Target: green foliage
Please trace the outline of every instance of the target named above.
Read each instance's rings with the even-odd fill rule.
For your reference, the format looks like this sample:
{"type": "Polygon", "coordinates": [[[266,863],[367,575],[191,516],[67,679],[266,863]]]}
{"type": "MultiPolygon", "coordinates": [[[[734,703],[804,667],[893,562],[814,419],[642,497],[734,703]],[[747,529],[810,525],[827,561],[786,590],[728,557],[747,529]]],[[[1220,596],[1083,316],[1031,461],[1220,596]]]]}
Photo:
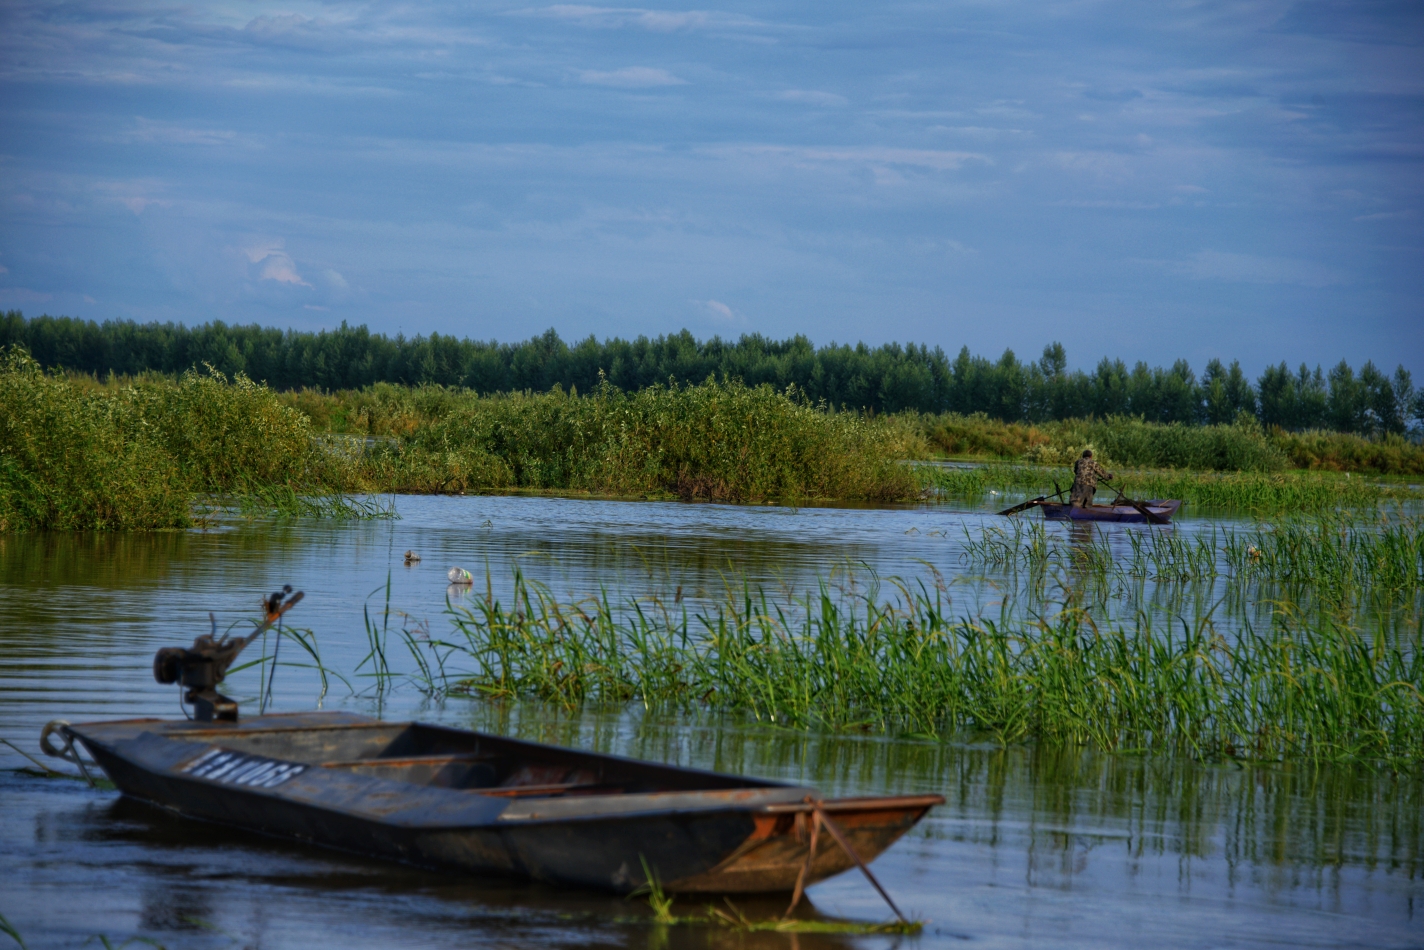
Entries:
{"type": "Polygon", "coordinates": [[[1090,372],[1067,370],[1067,354],[1060,343],[1049,344],[1038,361],[1020,361],[1010,349],[996,360],[971,355],[966,347],[952,360],[941,349],[911,344],[813,346],[804,335],[781,341],[750,334],[735,341],[697,340],[686,331],[650,339],[563,342],[553,331],[520,343],[485,342],[440,335],[389,338],[360,327],[308,333],[214,322],[195,327],[113,321],[102,323],[50,316],[27,319],[15,310],[0,316],[0,345],[25,345],[46,366],[95,374],[179,373],[206,363],[231,376],[241,373],[284,391],[362,389],[380,382],[469,388],[480,393],[594,389],[602,379],[630,392],[673,380],[684,384],[714,377],[783,389],[789,385],[828,405],[876,412],[977,413],[1012,422],[1126,415],[1161,423],[1228,424],[1241,414],[1258,415],[1264,425],[1292,430],[1324,428],[1375,435],[1403,431],[1424,414],[1424,404],[1402,366],[1389,377],[1367,362],[1357,375],[1349,365],[1291,375],[1283,365],[1267,370],[1254,388],[1237,363],[1209,362],[1199,380],[1185,360],[1164,368],[1104,359],[1090,372]]]}
{"type": "Polygon", "coordinates": [[[21,350],[0,353],[0,531],[32,527],[117,529],[143,527],[174,527],[188,524],[191,492],[169,453],[146,425],[141,401],[129,394],[102,394],[87,390],[63,378],[47,375],[21,350]]]}
{"type": "MultiPolygon", "coordinates": [[[[1120,487],[1132,497],[1142,499],[1181,499],[1195,508],[1251,512],[1262,515],[1286,512],[1316,512],[1340,507],[1367,508],[1392,499],[1418,499],[1418,493],[1405,486],[1386,485],[1367,479],[1325,472],[1226,473],[1117,469],[1112,485],[1120,487]]],[[[1065,491],[1071,482],[1071,471],[1065,467],[990,464],[971,468],[943,468],[924,465],[915,467],[915,473],[925,487],[953,496],[978,498],[992,490],[1047,494],[1055,480],[1065,491]]],[[[1111,499],[1111,488],[1101,484],[1099,499],[1111,499]]]]}
{"type": "Polygon", "coordinates": [[[282,405],[272,392],[241,377],[230,383],[218,373],[186,373],[178,380],[144,380],[125,386],[98,387],[85,380],[45,373],[22,349],[0,353],[0,529],[114,529],[183,527],[190,522],[195,505],[203,496],[231,496],[250,509],[269,497],[289,504],[293,493],[325,489],[325,510],[340,510],[329,498],[349,473],[349,462],[313,441],[306,417],[282,405]]]}
{"type": "Polygon", "coordinates": [[[1132,628],[1102,629],[1088,612],[1068,602],[1057,615],[1015,623],[949,616],[944,588],[894,580],[888,597],[877,584],[862,592],[822,590],[799,601],[773,602],[764,591],[729,588],[717,604],[693,617],[684,607],[653,600],[613,604],[607,596],[560,604],[547,589],[516,576],[514,600],[508,607],[488,592],[471,608],[449,608],[458,637],[435,645],[442,671],[458,661],[474,662],[474,672],[450,688],[492,695],[530,695],[572,706],[590,700],[691,704],[746,711],[768,723],[923,734],[971,733],[1003,743],[1026,741],[1182,751],[1204,757],[1351,759],[1416,762],[1424,752],[1424,631],[1415,629],[1402,643],[1367,635],[1326,617],[1308,621],[1284,611],[1267,631],[1246,630],[1233,642],[1215,633],[1208,622],[1157,630],[1144,617],[1132,628]]]}
{"type": "Polygon", "coordinates": [[[1424,447],[1393,433],[1374,438],[1344,433],[1320,431],[1293,433],[1277,429],[1265,431],[1249,416],[1242,414],[1231,424],[1200,426],[1153,423],[1126,417],[1070,420],[1032,424],[1003,422],[981,414],[966,416],[950,414],[920,416],[913,421],[935,449],[951,456],[974,456],[1066,466],[1087,446],[1113,464],[1150,468],[1267,472],[1290,468],[1382,474],[1424,474],[1424,447]]]}
{"type": "Polygon", "coordinates": [[[1041,575],[1051,568],[1070,568],[1081,578],[1085,572],[1160,579],[1201,580],[1227,575],[1231,581],[1269,581],[1291,587],[1294,604],[1307,599],[1332,606],[1348,604],[1367,598],[1403,605],[1424,587],[1424,518],[1331,511],[1308,517],[1290,517],[1249,529],[1227,529],[1189,536],[1175,531],[1127,532],[1131,555],[1119,556],[1103,538],[1078,539],[1050,533],[1039,519],[1007,518],[1000,524],[988,524],[976,538],[966,533],[964,552],[970,563],[1023,569],[1041,575]]]}
{"type": "Polygon", "coordinates": [[[363,463],[369,480],[385,489],[419,492],[533,489],[744,502],[832,499],[897,500],[917,495],[916,478],[898,460],[925,448],[911,428],[895,420],[869,419],[855,413],[833,413],[811,404],[797,392],[711,381],[693,387],[653,385],[631,395],[605,384],[586,397],[563,392],[485,397],[430,388],[409,391],[408,407],[397,406],[394,392],[379,392],[379,401],[361,406],[357,414],[401,436],[376,443],[363,463]]]}

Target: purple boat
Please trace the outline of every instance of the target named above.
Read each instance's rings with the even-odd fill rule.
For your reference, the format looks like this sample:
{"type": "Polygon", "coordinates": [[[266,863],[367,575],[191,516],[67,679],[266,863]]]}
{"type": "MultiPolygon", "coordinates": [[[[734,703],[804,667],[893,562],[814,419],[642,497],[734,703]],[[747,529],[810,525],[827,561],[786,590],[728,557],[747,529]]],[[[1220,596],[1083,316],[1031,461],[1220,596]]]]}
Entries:
{"type": "Polygon", "coordinates": [[[1133,504],[1094,505],[1075,508],[1067,504],[1040,502],[1037,506],[1043,510],[1045,519],[1059,521],[1082,521],[1167,524],[1181,506],[1182,500],[1172,499],[1168,500],[1150,500],[1133,504]]]}

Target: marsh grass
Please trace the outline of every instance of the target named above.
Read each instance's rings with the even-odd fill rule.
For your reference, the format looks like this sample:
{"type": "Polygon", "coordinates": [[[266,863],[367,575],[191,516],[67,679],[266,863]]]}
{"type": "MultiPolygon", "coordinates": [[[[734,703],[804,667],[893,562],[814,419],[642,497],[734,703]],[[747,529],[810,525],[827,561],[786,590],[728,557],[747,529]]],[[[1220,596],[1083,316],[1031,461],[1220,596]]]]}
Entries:
{"type": "MultiPolygon", "coordinates": [[[[1180,499],[1197,509],[1274,514],[1284,512],[1320,512],[1340,507],[1355,508],[1378,507],[1383,501],[1420,499],[1420,493],[1406,486],[1327,472],[1223,473],[1118,469],[1111,485],[1119,487],[1132,497],[1146,499],[1180,499]]],[[[948,468],[925,465],[913,466],[923,486],[948,496],[979,499],[993,490],[1047,494],[1055,482],[1065,490],[1073,481],[1069,468],[1028,465],[990,464],[969,468],[948,468]]],[[[1112,497],[1110,487],[1105,486],[1104,500],[1112,497]]]]}
{"type": "Polygon", "coordinates": [[[487,492],[523,489],[730,502],[834,500],[906,500],[917,496],[920,486],[899,460],[924,454],[926,447],[912,428],[897,421],[833,412],[804,398],[797,390],[710,380],[695,386],[654,386],[629,394],[606,384],[583,396],[556,389],[548,393],[486,396],[442,390],[387,393],[390,405],[367,407],[370,431],[382,436],[367,447],[360,470],[367,486],[407,492],[487,492]]]}
{"type": "Polygon", "coordinates": [[[214,504],[249,512],[347,517],[382,516],[381,505],[352,499],[344,493],[353,481],[352,459],[315,441],[305,416],[281,404],[271,391],[240,376],[231,380],[214,371],[185,373],[179,380],[143,379],[115,387],[44,372],[21,349],[0,353],[0,530],[181,528],[210,513],[214,504]]]}
{"type": "Polygon", "coordinates": [[[393,499],[376,496],[351,495],[339,491],[302,493],[285,484],[252,487],[232,497],[213,499],[216,506],[236,510],[241,516],[249,518],[267,517],[288,518],[311,517],[352,521],[389,519],[399,517],[393,499]]]}
{"type": "Polygon", "coordinates": [[[655,598],[614,602],[607,593],[578,602],[559,602],[547,588],[517,575],[507,604],[487,589],[473,606],[448,606],[454,636],[422,645],[438,657],[440,692],[498,697],[533,696],[572,709],[589,700],[739,710],[769,724],[929,736],[969,735],[1007,744],[1033,740],[1108,749],[1173,749],[1201,757],[1364,759],[1398,764],[1416,762],[1424,751],[1424,629],[1393,639],[1365,634],[1338,620],[1282,611],[1261,631],[1248,626],[1231,641],[1217,633],[1208,618],[1161,627],[1142,614],[1132,626],[1103,627],[1071,598],[1054,614],[1024,621],[950,616],[943,582],[874,581],[862,591],[822,587],[804,598],[773,600],[764,591],[729,587],[715,603],[697,611],[655,598]]]}
{"type": "Polygon", "coordinates": [[[1361,591],[1378,591],[1390,595],[1412,594],[1424,587],[1424,518],[1400,515],[1367,517],[1345,512],[1314,518],[1291,518],[1243,532],[1228,533],[1222,550],[1232,571],[1244,577],[1265,578],[1310,587],[1339,601],[1361,591]]]}
{"type": "Polygon", "coordinates": [[[1029,423],[1007,423],[982,414],[944,414],[908,415],[937,451],[953,456],[1066,465],[1088,446],[1117,465],[1142,468],[1218,471],[1276,472],[1287,468],[1377,474],[1424,474],[1424,447],[1395,433],[1373,438],[1354,434],[1320,431],[1292,433],[1276,429],[1263,430],[1253,417],[1243,416],[1234,424],[1196,425],[1155,423],[1124,416],[1029,423]]]}
{"type": "Polygon", "coordinates": [[[1114,553],[1104,534],[1091,530],[1074,536],[1050,531],[1041,521],[1015,518],[984,526],[976,536],[965,527],[962,558],[970,564],[1018,569],[1040,576],[1055,566],[1096,574],[1100,580],[1112,575],[1184,581],[1214,580],[1222,576],[1232,581],[1268,581],[1290,588],[1310,588],[1311,597],[1328,604],[1343,604],[1364,597],[1396,600],[1424,589],[1424,518],[1406,515],[1366,514],[1344,511],[1283,518],[1244,529],[1217,528],[1194,534],[1172,529],[1123,531],[1129,550],[1123,557],[1114,553]]]}

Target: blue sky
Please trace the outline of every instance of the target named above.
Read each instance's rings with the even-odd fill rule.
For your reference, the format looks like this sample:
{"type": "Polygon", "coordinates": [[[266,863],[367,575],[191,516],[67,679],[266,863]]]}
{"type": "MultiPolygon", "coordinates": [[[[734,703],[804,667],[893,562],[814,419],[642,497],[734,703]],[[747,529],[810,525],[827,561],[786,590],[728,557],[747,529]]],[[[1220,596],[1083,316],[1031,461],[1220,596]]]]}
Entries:
{"type": "Polygon", "coordinates": [[[252,322],[305,329],[364,322],[377,330],[519,340],[554,326],[565,338],[666,333],[808,335],[816,342],[900,340],[1033,358],[1055,338],[1079,367],[1106,355],[1156,364],[1238,357],[1254,376],[1268,361],[1403,364],[1424,376],[1424,3],[815,2],[639,7],[501,4],[5,2],[0,21],[0,307],[104,319],[252,322]]]}

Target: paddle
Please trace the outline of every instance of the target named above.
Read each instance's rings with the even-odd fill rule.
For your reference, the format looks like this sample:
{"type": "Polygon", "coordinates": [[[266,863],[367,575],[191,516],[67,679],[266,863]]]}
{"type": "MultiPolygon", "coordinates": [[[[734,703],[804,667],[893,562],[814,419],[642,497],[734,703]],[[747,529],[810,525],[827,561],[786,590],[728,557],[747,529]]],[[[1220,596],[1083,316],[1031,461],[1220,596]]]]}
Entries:
{"type": "Polygon", "coordinates": [[[1148,522],[1152,524],[1164,525],[1169,524],[1168,519],[1151,511],[1146,507],[1145,503],[1125,497],[1121,489],[1114,487],[1117,496],[1112,504],[1126,504],[1134,508],[1145,517],[1148,522]]]}
{"type": "MultiPolygon", "coordinates": [[[[1045,496],[1040,496],[1020,504],[998,512],[999,515],[1011,515],[1035,506],[1044,502],[1049,498],[1059,498],[1063,493],[1061,488],[1053,494],[1045,496]]],[[[1057,482],[1054,487],[1057,488],[1057,482]]]]}

